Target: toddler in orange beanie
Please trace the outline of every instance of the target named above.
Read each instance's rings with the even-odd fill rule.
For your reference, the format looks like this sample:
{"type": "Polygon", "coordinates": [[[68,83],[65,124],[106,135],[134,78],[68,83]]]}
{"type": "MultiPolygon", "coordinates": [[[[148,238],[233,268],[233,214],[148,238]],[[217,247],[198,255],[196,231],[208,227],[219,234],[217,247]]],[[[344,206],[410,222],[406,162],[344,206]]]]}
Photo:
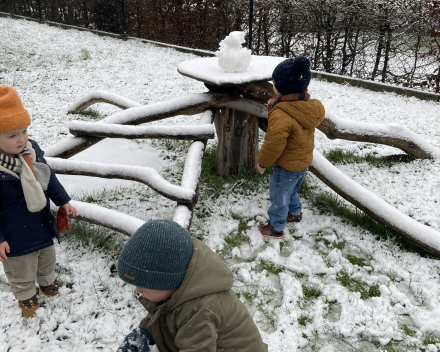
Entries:
{"type": "Polygon", "coordinates": [[[35,141],[28,139],[27,130],[31,123],[30,116],[23,106],[18,94],[12,87],[0,86],[0,261],[3,265],[6,276],[10,284],[10,290],[18,300],[24,317],[32,317],[40,306],[35,290],[35,280],[38,284],[40,294],[53,296],[57,294],[61,285],[56,281],[55,266],[56,259],[53,240],[53,236],[59,240],[60,230],[50,210],[50,199],[64,211],[68,214],[77,215],[76,209],[69,203],[70,198],[43,157],[44,153],[35,141]]]}

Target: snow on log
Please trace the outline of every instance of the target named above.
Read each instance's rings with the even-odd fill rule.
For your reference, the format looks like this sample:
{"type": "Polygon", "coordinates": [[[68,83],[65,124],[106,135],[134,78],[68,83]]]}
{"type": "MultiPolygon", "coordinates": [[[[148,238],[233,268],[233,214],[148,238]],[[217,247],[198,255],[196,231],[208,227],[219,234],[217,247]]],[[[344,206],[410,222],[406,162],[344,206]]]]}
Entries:
{"type": "Polygon", "coordinates": [[[124,109],[143,106],[143,105],[119,95],[101,90],[97,90],[84,95],[69,106],[68,111],[69,114],[77,114],[85,109],[90,106],[96,103],[101,103],[103,102],[114,105],[122,109],[124,109]]]}
{"type": "MultiPolygon", "coordinates": [[[[204,141],[194,141],[188,151],[184,167],[182,178],[181,186],[185,188],[192,189],[195,193],[197,190],[202,168],[202,161],[206,145],[206,140],[204,141]]],[[[174,214],[173,221],[177,222],[183,227],[189,230],[193,213],[193,207],[187,205],[178,203],[174,214]]],[[[199,119],[199,124],[202,125],[213,121],[213,110],[206,110],[199,119]]]]}
{"type": "Polygon", "coordinates": [[[45,156],[48,157],[69,158],[92,146],[102,140],[104,138],[94,137],[87,137],[85,138],[81,137],[67,136],[66,138],[52,145],[45,148],[45,156]]]}
{"type": "Polygon", "coordinates": [[[423,159],[432,159],[440,155],[440,150],[418,135],[409,129],[401,125],[393,123],[391,124],[381,124],[346,120],[334,117],[326,113],[326,117],[323,122],[318,128],[322,132],[330,139],[341,139],[362,142],[375,143],[387,145],[404,150],[407,154],[423,159]]]}
{"type": "Polygon", "coordinates": [[[392,229],[407,241],[435,255],[440,256],[440,233],[427,226],[420,223],[404,214],[375,194],[362,186],[343,173],[329,162],[324,156],[315,150],[313,156],[313,160],[312,164],[309,168],[311,172],[338,194],[361,210],[376,221],[381,224],[392,229]]]}
{"type": "Polygon", "coordinates": [[[192,125],[154,126],[126,126],[114,124],[99,124],[91,122],[77,121],[71,121],[69,127],[69,132],[76,136],[92,136],[112,138],[141,139],[169,139],[186,140],[209,139],[214,139],[214,128],[212,124],[200,125],[190,126],[192,125]]]}
{"type": "Polygon", "coordinates": [[[149,104],[141,107],[133,108],[118,112],[102,120],[105,123],[136,125],[159,120],[178,115],[194,115],[202,112],[206,109],[214,107],[227,107],[232,103],[235,109],[252,114],[256,113],[261,114],[267,117],[267,112],[263,112],[265,109],[263,105],[243,98],[237,98],[231,95],[220,93],[195,93],[161,102],[149,104]]]}
{"type": "MultiPolygon", "coordinates": [[[[317,128],[330,139],[341,139],[360,142],[374,143],[388,145],[402,150],[409,155],[422,159],[432,159],[440,155],[440,150],[431,144],[423,138],[404,126],[397,124],[384,124],[372,123],[348,120],[337,118],[327,113],[323,122],[317,128]]],[[[266,133],[267,125],[260,118],[260,126],[266,133]]]]}
{"type": "Polygon", "coordinates": [[[173,220],[174,221],[189,231],[190,226],[192,217],[192,210],[185,205],[181,204],[177,204],[177,206],[174,213],[173,220]]]}
{"type": "Polygon", "coordinates": [[[94,177],[123,179],[140,182],[150,187],[157,192],[167,198],[183,203],[187,203],[191,204],[195,202],[196,198],[196,194],[194,190],[174,185],[162,178],[155,169],[147,167],[121,165],[79,161],[74,161],[55,158],[46,158],[47,161],[55,173],[62,174],[89,176],[94,177]]]}
{"type": "Polygon", "coordinates": [[[205,143],[198,141],[193,142],[188,151],[184,167],[184,171],[182,177],[181,186],[186,189],[191,189],[195,191],[197,187],[199,178],[201,173],[201,166],[202,160],[204,153],[205,147],[205,143]]]}
{"type": "MultiPolygon", "coordinates": [[[[141,226],[145,223],[144,221],[129,215],[113,210],[102,207],[98,205],[72,200],[70,203],[76,208],[78,215],[75,219],[81,220],[98,225],[120,232],[128,236],[130,236],[141,226]]],[[[58,207],[51,203],[51,209],[52,213],[56,214],[58,207]]]]}

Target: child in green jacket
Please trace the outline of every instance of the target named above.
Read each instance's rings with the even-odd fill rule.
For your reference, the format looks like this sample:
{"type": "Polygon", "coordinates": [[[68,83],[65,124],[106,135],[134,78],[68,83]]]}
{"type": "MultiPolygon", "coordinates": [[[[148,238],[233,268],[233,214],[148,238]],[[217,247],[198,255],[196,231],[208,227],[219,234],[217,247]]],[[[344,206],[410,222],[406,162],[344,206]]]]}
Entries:
{"type": "Polygon", "coordinates": [[[149,345],[156,345],[160,352],[173,352],[190,350],[194,352],[209,351],[238,352],[267,352],[267,345],[263,343],[258,329],[243,303],[232,290],[233,278],[232,272],[225,266],[220,257],[214,253],[202,242],[190,236],[188,232],[175,222],[167,220],[152,220],[140,227],[127,243],[118,260],[118,273],[120,278],[130,284],[136,286],[136,292],[142,295],[139,300],[148,312],[147,317],[143,319],[138,328],[133,330],[125,339],[117,352],[149,352],[149,345]]]}

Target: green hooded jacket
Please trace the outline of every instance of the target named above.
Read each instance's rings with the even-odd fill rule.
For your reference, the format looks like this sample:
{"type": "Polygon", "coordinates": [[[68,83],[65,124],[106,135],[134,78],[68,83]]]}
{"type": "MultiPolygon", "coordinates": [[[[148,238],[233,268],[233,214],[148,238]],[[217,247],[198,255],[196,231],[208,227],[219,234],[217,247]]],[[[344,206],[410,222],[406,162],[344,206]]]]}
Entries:
{"type": "Polygon", "coordinates": [[[148,312],[147,317],[143,319],[139,327],[149,332],[160,352],[203,352],[267,352],[267,345],[263,343],[258,329],[249,313],[244,305],[232,290],[233,278],[232,272],[226,266],[218,255],[211,251],[207,245],[193,237],[193,254],[183,281],[181,285],[168,301],[157,303],[143,297],[139,299],[148,312]]]}

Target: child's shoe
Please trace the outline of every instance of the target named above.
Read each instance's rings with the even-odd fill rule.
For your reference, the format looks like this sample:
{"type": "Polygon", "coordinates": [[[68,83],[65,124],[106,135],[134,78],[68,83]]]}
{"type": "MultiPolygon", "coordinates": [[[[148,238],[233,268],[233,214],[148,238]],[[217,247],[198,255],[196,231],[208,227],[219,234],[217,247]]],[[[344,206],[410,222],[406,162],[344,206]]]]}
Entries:
{"type": "Polygon", "coordinates": [[[24,318],[30,318],[35,316],[35,312],[40,306],[38,299],[36,295],[35,295],[29,299],[25,300],[21,300],[19,301],[19,305],[22,310],[22,314],[24,318]]]}
{"type": "Polygon", "coordinates": [[[58,294],[58,290],[63,286],[56,281],[58,280],[56,280],[48,286],[40,286],[39,289],[40,294],[51,296],[54,296],[58,294]]]}
{"type": "Polygon", "coordinates": [[[271,237],[277,239],[282,239],[283,237],[283,231],[279,232],[275,231],[273,227],[270,223],[270,221],[265,225],[261,225],[258,227],[260,232],[265,236],[271,237]]]}
{"type": "Polygon", "coordinates": [[[299,215],[291,215],[289,212],[287,217],[286,220],[288,222],[300,222],[302,219],[302,213],[301,211],[299,215]]]}

